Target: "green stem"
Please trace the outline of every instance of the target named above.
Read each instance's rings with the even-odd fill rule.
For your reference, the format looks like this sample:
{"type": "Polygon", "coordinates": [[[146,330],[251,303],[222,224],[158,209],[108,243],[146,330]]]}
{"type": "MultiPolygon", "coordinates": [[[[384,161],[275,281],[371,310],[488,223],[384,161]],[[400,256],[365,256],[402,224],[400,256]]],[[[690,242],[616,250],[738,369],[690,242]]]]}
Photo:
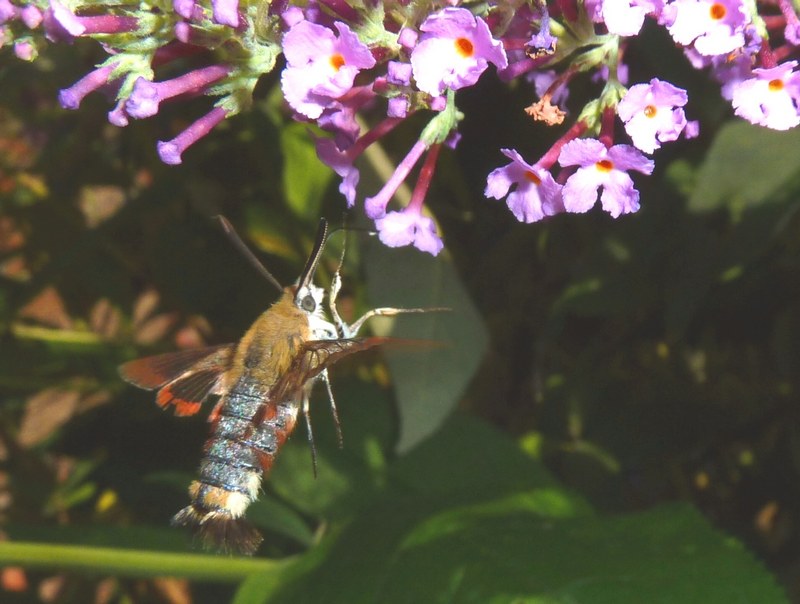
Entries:
{"type": "Polygon", "coordinates": [[[254,574],[277,573],[292,563],[292,559],[275,560],[212,555],[153,552],[148,551],[18,542],[0,542],[0,566],[18,565],[28,568],[68,571],[83,571],[95,574],[134,577],[176,576],[211,582],[239,582],[254,574]]]}

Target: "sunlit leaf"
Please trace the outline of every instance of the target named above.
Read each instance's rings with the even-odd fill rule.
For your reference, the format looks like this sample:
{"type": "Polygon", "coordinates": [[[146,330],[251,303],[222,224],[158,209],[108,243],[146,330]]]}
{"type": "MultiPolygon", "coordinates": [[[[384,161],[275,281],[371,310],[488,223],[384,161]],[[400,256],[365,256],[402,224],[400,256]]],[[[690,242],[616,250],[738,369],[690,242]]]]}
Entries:
{"type": "Polygon", "coordinates": [[[43,325],[65,329],[69,329],[72,325],[72,320],[67,311],[61,296],[53,286],[48,286],[42,290],[39,294],[19,310],[19,317],[33,320],[43,325]]]}
{"type": "Polygon", "coordinates": [[[126,197],[122,188],[114,185],[93,185],[83,187],[79,193],[78,204],[88,227],[94,228],[117,213],[125,203],[126,197]]]}
{"type": "Polygon", "coordinates": [[[89,317],[90,326],[93,331],[107,339],[113,338],[119,333],[121,322],[121,314],[119,310],[111,304],[107,298],[102,298],[95,303],[90,312],[89,317]]]}
{"type": "Polygon", "coordinates": [[[722,127],[706,157],[697,177],[697,182],[689,201],[689,209],[697,212],[713,210],[725,204],[738,209],[763,203],[800,171],[800,157],[796,151],[800,143],[800,132],[796,128],[783,132],[755,126],[742,121],[728,123],[722,127]]]}
{"type": "Polygon", "coordinates": [[[18,443],[24,447],[30,447],[40,443],[46,439],[67,422],[77,412],[80,395],[78,391],[58,388],[48,388],[37,393],[26,400],[24,413],[17,438],[18,443]]]}
{"type": "Polygon", "coordinates": [[[134,303],[132,315],[132,320],[134,325],[138,325],[152,315],[155,311],[160,301],[160,295],[155,289],[147,289],[139,295],[134,303]]]}
{"type": "Polygon", "coordinates": [[[150,345],[160,340],[165,337],[175,324],[178,318],[177,314],[173,313],[162,313],[142,321],[137,328],[134,339],[137,344],[144,345],[150,345]]]}

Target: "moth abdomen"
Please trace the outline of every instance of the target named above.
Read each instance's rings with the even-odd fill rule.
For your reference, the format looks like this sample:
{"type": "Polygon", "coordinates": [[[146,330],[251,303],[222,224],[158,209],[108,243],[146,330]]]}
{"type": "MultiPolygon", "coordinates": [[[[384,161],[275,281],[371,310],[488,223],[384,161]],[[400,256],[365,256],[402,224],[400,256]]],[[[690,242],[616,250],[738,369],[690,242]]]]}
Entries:
{"type": "Polygon", "coordinates": [[[208,510],[196,504],[192,504],[181,510],[173,517],[172,524],[189,527],[201,541],[205,547],[229,553],[237,552],[242,554],[251,555],[255,553],[263,539],[259,531],[241,516],[234,516],[226,510],[208,510]]]}

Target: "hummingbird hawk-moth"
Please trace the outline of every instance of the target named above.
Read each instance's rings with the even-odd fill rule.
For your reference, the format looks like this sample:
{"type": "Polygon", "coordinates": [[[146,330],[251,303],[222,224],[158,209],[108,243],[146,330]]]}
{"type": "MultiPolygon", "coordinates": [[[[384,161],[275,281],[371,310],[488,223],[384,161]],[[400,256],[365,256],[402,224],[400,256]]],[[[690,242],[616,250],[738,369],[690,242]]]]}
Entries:
{"type": "Polygon", "coordinates": [[[326,385],[338,431],[338,419],[328,377],[328,368],[341,358],[391,340],[379,337],[356,337],[370,317],[422,312],[435,309],[376,308],[369,311],[353,323],[348,325],[340,316],[335,303],[342,283],[337,269],[328,293],[328,318],[323,307],[324,290],[312,283],[327,235],[327,222],[322,218],[312,252],[296,284],[283,288],[244,244],[227,221],[220,217],[223,226],[237,246],[281,292],[280,298],[255,321],[238,343],[170,353],[130,361],[120,366],[120,376],[140,389],[157,390],[156,402],[163,409],[171,408],[177,416],[189,416],[198,412],[205,399],[216,396],[218,401],[210,414],[211,434],[205,445],[198,478],[189,486],[190,504],[174,515],[173,524],[188,526],[208,545],[222,550],[253,554],[263,539],[261,534],[244,519],[245,510],[257,497],[263,476],[268,473],[279,450],[294,429],[299,411],[304,413],[314,456],[309,410],[309,399],[314,382],[321,381],[326,385]]]}

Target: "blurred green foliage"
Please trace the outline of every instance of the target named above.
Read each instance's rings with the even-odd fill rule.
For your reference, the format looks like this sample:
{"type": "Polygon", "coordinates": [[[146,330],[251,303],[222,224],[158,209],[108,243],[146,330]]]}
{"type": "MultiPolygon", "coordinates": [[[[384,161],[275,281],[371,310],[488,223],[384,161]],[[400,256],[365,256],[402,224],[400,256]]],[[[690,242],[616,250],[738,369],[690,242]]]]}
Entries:
{"type": "MultiPolygon", "coordinates": [[[[91,96],[80,112],[66,114],[54,104],[57,89],[70,84],[92,61],[92,47],[79,45],[29,65],[3,63],[0,70],[0,526],[11,542],[0,545],[0,565],[23,564],[2,571],[2,602],[515,602],[784,602],[798,592],[800,435],[797,398],[800,357],[800,268],[797,133],[777,134],[727,122],[719,97],[662,47],[631,54],[633,76],[651,60],[673,67],[672,82],[690,89],[689,117],[701,117],[704,135],[660,151],[652,179],[641,179],[642,211],[615,221],[600,213],[560,216],[536,225],[517,224],[501,203],[482,199],[485,175],[504,161],[497,149],[510,146],[535,157],[555,136],[509,108],[524,107],[529,91],[499,89],[490,81],[458,98],[467,116],[459,149],[443,156],[428,203],[441,225],[449,253],[435,261],[412,250],[386,250],[357,230],[348,236],[344,301],[356,313],[374,305],[448,305],[454,312],[397,320],[393,333],[442,341],[443,347],[394,354],[386,369],[381,355],[366,354],[333,368],[333,378],[346,442],[340,451],[321,395],[314,413],[320,467],[314,480],[302,427],[286,446],[249,517],[267,536],[256,561],[188,554],[191,540],[167,521],[184,503],[208,428],[202,417],[179,419],[158,410],[151,395],[122,385],[115,367],[124,360],[186,346],[235,341],[275,295],[232,248],[209,217],[227,215],[284,284],[293,281],[307,253],[320,214],[336,223],[344,210],[333,176],[315,160],[311,146],[267,81],[254,111],[231,120],[186,154],[184,166],[166,167],[157,161],[153,145],[195,116],[174,112],[118,130],[104,123],[105,103],[91,96]],[[55,560],[38,549],[14,549],[19,541],[62,545],[55,560]],[[152,580],[159,570],[175,579],[152,580]]],[[[392,133],[385,150],[396,160],[416,136],[410,126],[392,133]]],[[[326,283],[338,262],[342,239],[333,237],[319,275],[326,283]]],[[[362,193],[371,194],[378,187],[365,164],[362,193]]],[[[346,221],[360,226],[357,210],[346,221]]]]}

